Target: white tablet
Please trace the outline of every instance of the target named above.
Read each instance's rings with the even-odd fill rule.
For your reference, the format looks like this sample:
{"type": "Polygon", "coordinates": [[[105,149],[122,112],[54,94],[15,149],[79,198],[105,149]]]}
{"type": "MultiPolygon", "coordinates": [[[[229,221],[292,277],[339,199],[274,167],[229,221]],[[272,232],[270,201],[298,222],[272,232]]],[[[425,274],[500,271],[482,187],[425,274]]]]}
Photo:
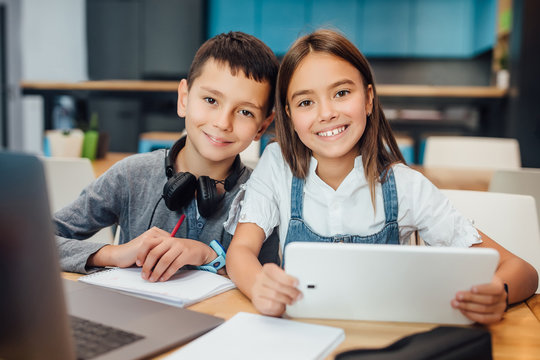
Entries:
{"type": "Polygon", "coordinates": [[[291,306],[287,306],[287,314],[292,317],[384,321],[417,322],[448,324],[468,324],[473,323],[450,305],[451,301],[459,290],[469,290],[471,286],[491,282],[498,263],[499,255],[496,250],[487,248],[463,248],[393,245],[300,242],[292,242],[285,248],[285,272],[299,279],[299,288],[303,294],[303,299],[291,306]]]}

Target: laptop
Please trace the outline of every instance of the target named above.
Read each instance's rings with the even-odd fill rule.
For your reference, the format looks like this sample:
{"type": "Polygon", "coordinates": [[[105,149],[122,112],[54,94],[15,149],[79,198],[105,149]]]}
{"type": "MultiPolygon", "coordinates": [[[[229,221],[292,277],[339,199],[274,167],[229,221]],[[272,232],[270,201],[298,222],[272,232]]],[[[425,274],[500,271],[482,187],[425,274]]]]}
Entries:
{"type": "Polygon", "coordinates": [[[189,341],[216,327],[224,321],[220,318],[139,298],[102,288],[77,282],[61,279],[42,163],[34,156],[0,152],[0,233],[0,358],[19,359],[133,359],[149,357],[189,341]],[[107,342],[96,345],[90,336],[107,342]]]}
{"type": "MultiPolygon", "coordinates": [[[[85,187],[95,180],[95,176],[92,165],[89,159],[83,158],[46,157],[41,158],[44,167],[47,189],[52,213],[57,211],[68,205],[76,199],[85,187]]],[[[87,240],[97,242],[110,244],[113,243],[113,233],[111,227],[100,230],[87,240]]]]}
{"type": "Polygon", "coordinates": [[[473,285],[489,283],[492,279],[498,263],[499,255],[496,250],[484,248],[458,248],[421,246],[299,242],[292,242],[285,248],[285,272],[299,279],[299,288],[303,294],[303,299],[291,306],[287,306],[287,313],[290,317],[401,322],[415,322],[449,324],[472,324],[471,320],[462,315],[460,311],[451,307],[450,303],[457,291],[470,289],[473,285]]]}

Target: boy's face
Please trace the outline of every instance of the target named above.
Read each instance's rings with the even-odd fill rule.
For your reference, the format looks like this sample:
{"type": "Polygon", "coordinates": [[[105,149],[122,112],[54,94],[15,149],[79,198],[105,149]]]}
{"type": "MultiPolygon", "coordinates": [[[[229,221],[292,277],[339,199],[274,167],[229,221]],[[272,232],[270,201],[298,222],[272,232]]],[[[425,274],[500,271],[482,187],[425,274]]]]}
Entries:
{"type": "Polygon", "coordinates": [[[228,65],[219,63],[210,58],[205,64],[199,77],[194,80],[189,91],[186,79],[182,80],[179,87],[178,110],[178,115],[184,118],[189,139],[197,152],[210,161],[220,161],[229,159],[234,157],[249,146],[253,140],[258,140],[272,121],[273,114],[267,117],[267,102],[271,89],[270,84],[266,81],[262,83],[248,78],[241,71],[233,76],[228,65]]]}

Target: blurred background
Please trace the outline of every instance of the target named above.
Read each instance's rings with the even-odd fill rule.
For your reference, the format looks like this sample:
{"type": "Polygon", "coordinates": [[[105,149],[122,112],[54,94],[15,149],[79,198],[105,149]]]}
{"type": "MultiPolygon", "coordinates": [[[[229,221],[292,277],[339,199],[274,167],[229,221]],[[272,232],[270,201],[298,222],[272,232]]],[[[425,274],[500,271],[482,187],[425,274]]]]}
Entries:
{"type": "Polygon", "coordinates": [[[423,139],[432,135],[458,135],[515,138],[519,142],[522,166],[540,168],[540,21],[540,1],[533,0],[179,0],[0,0],[0,147],[39,153],[44,152],[43,137],[44,129],[89,128],[92,117],[94,129],[108,135],[110,152],[137,152],[141,134],[158,131],[182,131],[184,121],[176,116],[176,94],[173,87],[158,93],[121,94],[108,91],[71,91],[69,84],[85,81],[113,80],[178,81],[187,74],[194,53],[205,40],[221,32],[240,30],[254,35],[266,42],[280,58],[297,37],[321,27],[339,29],[367,56],[373,68],[383,106],[393,128],[410,150],[408,162],[422,164],[423,139]],[[65,84],[65,90],[35,89],[34,83],[65,84]]]}

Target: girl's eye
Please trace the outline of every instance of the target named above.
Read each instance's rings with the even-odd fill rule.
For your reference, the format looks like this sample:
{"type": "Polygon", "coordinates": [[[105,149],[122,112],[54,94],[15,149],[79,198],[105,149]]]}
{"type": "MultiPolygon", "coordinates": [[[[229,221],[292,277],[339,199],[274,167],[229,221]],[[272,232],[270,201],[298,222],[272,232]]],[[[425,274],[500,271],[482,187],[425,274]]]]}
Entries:
{"type": "Polygon", "coordinates": [[[350,93],[350,91],[348,90],[341,90],[336,93],[336,97],[342,97],[350,93]]]}
{"type": "Polygon", "coordinates": [[[252,117],[254,116],[250,111],[246,110],[240,110],[240,114],[247,117],[252,117]]]}
{"type": "Polygon", "coordinates": [[[210,97],[205,97],[204,99],[207,103],[211,104],[215,104],[216,102],[216,100],[210,97]]]}
{"type": "Polygon", "coordinates": [[[300,102],[298,106],[301,107],[306,107],[312,104],[313,102],[310,100],[304,100],[300,102]]]}

